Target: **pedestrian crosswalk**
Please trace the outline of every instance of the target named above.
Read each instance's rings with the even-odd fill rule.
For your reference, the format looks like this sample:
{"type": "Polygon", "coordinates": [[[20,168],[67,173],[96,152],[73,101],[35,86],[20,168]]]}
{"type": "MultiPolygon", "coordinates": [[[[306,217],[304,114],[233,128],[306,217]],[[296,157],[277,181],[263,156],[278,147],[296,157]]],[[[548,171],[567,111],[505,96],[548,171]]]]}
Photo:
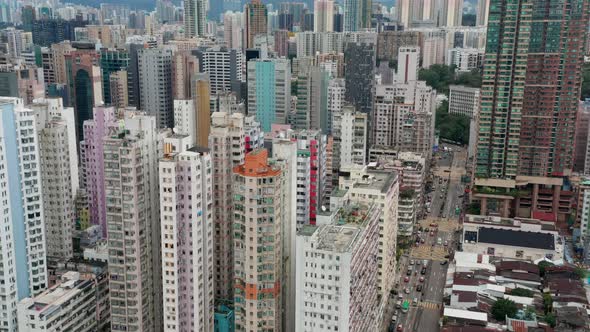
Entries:
{"type": "Polygon", "coordinates": [[[440,303],[436,303],[427,301],[425,302],[419,302],[419,307],[424,308],[422,309],[438,310],[441,308],[441,304],[440,303]]]}
{"type": "Polygon", "coordinates": [[[444,256],[448,254],[445,248],[440,246],[433,246],[423,245],[412,249],[410,256],[413,259],[417,259],[424,260],[422,259],[441,261],[446,260],[444,256]]]}

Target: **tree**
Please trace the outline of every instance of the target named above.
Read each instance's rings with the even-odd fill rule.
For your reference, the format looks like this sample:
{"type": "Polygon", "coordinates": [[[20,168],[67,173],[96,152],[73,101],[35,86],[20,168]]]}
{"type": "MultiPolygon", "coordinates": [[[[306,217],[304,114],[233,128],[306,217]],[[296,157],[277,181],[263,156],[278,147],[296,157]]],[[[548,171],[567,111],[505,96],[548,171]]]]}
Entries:
{"type": "Polygon", "coordinates": [[[554,315],[551,313],[547,313],[544,319],[546,323],[548,323],[552,328],[556,326],[556,320],[555,315],[554,315]]]}
{"type": "Polygon", "coordinates": [[[459,74],[454,82],[454,84],[458,85],[462,85],[475,88],[480,88],[482,83],[482,76],[478,70],[473,70],[470,72],[466,72],[459,74]]]}
{"type": "Polygon", "coordinates": [[[542,297],[543,297],[543,304],[544,312],[546,315],[552,312],[552,302],[553,302],[551,294],[547,293],[544,293],[542,297]]]}
{"type": "Polygon", "coordinates": [[[530,290],[522,288],[514,288],[510,293],[510,295],[516,296],[527,297],[533,297],[534,293],[530,290]]]}
{"type": "Polygon", "coordinates": [[[550,266],[553,266],[554,264],[550,262],[546,261],[542,261],[538,263],[539,270],[541,278],[545,276],[546,268],[550,266]]]}
{"type": "Polygon", "coordinates": [[[435,127],[439,132],[440,137],[446,139],[461,143],[462,144],[467,144],[469,140],[469,134],[470,120],[467,116],[452,114],[448,113],[448,101],[443,101],[436,111],[435,127]]]}
{"type": "Polygon", "coordinates": [[[506,315],[510,318],[514,318],[518,310],[515,302],[508,299],[499,299],[492,305],[491,313],[494,318],[499,321],[505,321],[506,315]]]}
{"type": "Polygon", "coordinates": [[[579,267],[576,267],[574,271],[574,272],[577,276],[580,279],[584,279],[586,276],[587,271],[583,268],[579,267]]]}

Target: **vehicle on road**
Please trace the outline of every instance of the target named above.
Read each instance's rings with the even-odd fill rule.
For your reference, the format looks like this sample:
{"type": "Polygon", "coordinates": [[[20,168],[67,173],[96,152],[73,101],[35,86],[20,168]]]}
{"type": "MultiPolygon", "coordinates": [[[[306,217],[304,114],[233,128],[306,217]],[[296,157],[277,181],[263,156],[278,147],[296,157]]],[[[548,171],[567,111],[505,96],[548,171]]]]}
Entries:
{"type": "Polygon", "coordinates": [[[424,282],[425,278],[421,276],[419,279],[419,282],[424,282]]]}
{"type": "Polygon", "coordinates": [[[423,238],[422,237],[420,241],[423,245],[425,243],[425,239],[423,238]]]}
{"type": "Polygon", "coordinates": [[[445,247],[448,246],[449,242],[448,244],[448,240],[445,240],[444,245],[445,247]]]}
{"type": "Polygon", "coordinates": [[[412,259],[411,261],[410,259],[409,265],[414,265],[415,263],[416,262],[412,259]]]}
{"type": "Polygon", "coordinates": [[[439,237],[437,240],[437,245],[441,245],[442,243],[442,239],[439,237]]]}
{"type": "Polygon", "coordinates": [[[434,236],[434,232],[432,230],[430,233],[431,238],[432,237],[434,236]]]}
{"type": "Polygon", "coordinates": [[[400,300],[399,299],[396,303],[396,307],[397,309],[401,309],[402,307],[402,301],[400,300]]]}
{"type": "Polygon", "coordinates": [[[404,331],[403,330],[403,328],[402,324],[399,324],[397,327],[397,331],[400,332],[404,331]]]}
{"type": "Polygon", "coordinates": [[[405,288],[405,290],[404,290],[406,294],[409,294],[410,293],[410,289],[409,288],[405,288]]]}
{"type": "Polygon", "coordinates": [[[405,276],[407,277],[404,277],[404,282],[407,282],[405,283],[409,282],[409,277],[405,276]]]}
{"type": "Polygon", "coordinates": [[[449,262],[445,260],[446,261],[443,261],[439,264],[444,265],[445,265],[449,262]]]}
{"type": "Polygon", "coordinates": [[[448,254],[443,257],[447,259],[450,258],[450,255],[448,254]]]}
{"type": "Polygon", "coordinates": [[[424,275],[426,274],[426,267],[423,267],[421,271],[421,274],[424,275]]]}
{"type": "Polygon", "coordinates": [[[421,260],[416,260],[416,263],[414,263],[418,266],[420,266],[422,262],[421,260]]]}
{"type": "Polygon", "coordinates": [[[396,322],[398,318],[397,315],[393,315],[391,322],[394,323],[396,322]]]}
{"type": "Polygon", "coordinates": [[[416,287],[416,291],[419,292],[423,291],[422,290],[422,285],[420,284],[416,287]]]}
{"type": "Polygon", "coordinates": [[[406,275],[409,276],[411,276],[412,272],[412,269],[410,268],[408,268],[406,275]]]}
{"type": "Polygon", "coordinates": [[[407,313],[409,309],[410,304],[408,300],[405,300],[402,305],[401,309],[403,313],[407,313]]]}
{"type": "Polygon", "coordinates": [[[418,304],[418,299],[416,298],[414,298],[412,302],[412,305],[415,306],[418,304]]]}

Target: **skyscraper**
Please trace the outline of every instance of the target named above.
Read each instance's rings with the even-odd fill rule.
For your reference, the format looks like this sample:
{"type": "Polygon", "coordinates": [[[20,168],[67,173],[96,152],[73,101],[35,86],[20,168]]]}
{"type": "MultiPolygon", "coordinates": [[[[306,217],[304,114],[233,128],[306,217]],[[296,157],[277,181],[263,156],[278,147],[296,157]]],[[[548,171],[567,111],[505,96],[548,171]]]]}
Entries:
{"type": "Polygon", "coordinates": [[[75,198],[78,188],[78,165],[77,144],[75,132],[75,118],[73,108],[64,108],[61,98],[35,100],[31,106],[37,119],[41,168],[44,213],[45,219],[47,250],[47,256],[68,259],[73,257],[73,244],[72,235],[75,224],[75,198]]]}
{"type": "Polygon", "coordinates": [[[100,65],[102,72],[103,87],[102,87],[104,98],[104,104],[113,104],[110,88],[110,77],[112,73],[122,70],[126,70],[129,64],[129,57],[128,53],[126,49],[110,49],[104,48],[100,50],[100,65]]]}
{"type": "Polygon", "coordinates": [[[93,112],[93,107],[103,104],[102,82],[100,65],[98,67],[99,58],[99,54],[92,49],[85,49],[73,51],[65,56],[70,100],[74,108],[76,116],[76,131],[79,140],[83,140],[83,122],[92,118],[93,112]]]}
{"type": "Polygon", "coordinates": [[[245,29],[246,29],[244,38],[246,43],[245,48],[254,48],[254,37],[261,34],[267,34],[267,29],[268,11],[265,5],[259,0],[252,0],[252,2],[245,5],[244,11],[245,23],[245,29]]]}
{"type": "Polygon", "coordinates": [[[205,0],[184,0],[184,29],[185,37],[189,38],[192,37],[201,37],[205,35],[206,31],[206,19],[207,15],[206,11],[207,1],[205,0]]]}
{"type": "Polygon", "coordinates": [[[269,164],[267,149],[257,149],[246,155],[244,164],[233,168],[234,180],[233,190],[234,204],[234,263],[235,323],[236,331],[263,330],[280,331],[282,323],[281,279],[283,270],[282,251],[282,216],[283,176],[280,167],[269,164]]]}
{"type": "Polygon", "coordinates": [[[217,299],[233,300],[233,272],[234,268],[233,227],[232,218],[233,212],[232,189],[233,179],[232,168],[244,164],[246,148],[244,115],[238,113],[230,114],[223,112],[216,112],[211,115],[212,124],[209,139],[209,147],[212,155],[218,156],[212,160],[213,165],[212,169],[214,189],[213,193],[214,197],[213,203],[214,213],[215,249],[214,253],[215,277],[215,295],[217,299]]]}
{"type": "Polygon", "coordinates": [[[190,136],[174,135],[169,138],[164,138],[164,154],[159,163],[160,210],[163,289],[163,318],[165,331],[213,331],[214,294],[213,265],[213,197],[212,164],[211,157],[206,148],[190,147],[190,136]]]}
{"type": "Polygon", "coordinates": [[[262,130],[266,132],[270,131],[272,123],[284,124],[291,108],[291,71],[288,59],[268,59],[262,60],[258,59],[249,61],[247,66],[248,88],[248,114],[256,114],[256,120],[261,123],[262,130]]]}
{"type": "Polygon", "coordinates": [[[560,189],[563,182],[562,177],[568,175],[573,167],[574,131],[579,100],[585,38],[579,38],[587,33],[588,13],[589,2],[585,0],[546,0],[534,2],[530,0],[509,1],[505,0],[491,0],[490,4],[485,61],[484,65],[475,168],[475,197],[481,199],[481,213],[486,214],[489,208],[498,207],[500,215],[524,214],[528,217],[547,208],[538,206],[539,186],[549,186],[552,193],[552,206],[550,210],[554,220],[558,220],[560,189]],[[526,207],[522,206],[523,199],[501,198],[499,204],[488,204],[488,198],[476,193],[481,190],[481,185],[503,193],[518,187],[522,195],[530,198],[526,207]],[[554,11],[546,8],[560,8],[554,11]]]}
{"type": "Polygon", "coordinates": [[[584,38],[575,38],[585,34],[588,17],[588,0],[543,0],[543,5],[526,0],[518,0],[518,10],[511,9],[506,0],[491,0],[490,7],[480,113],[476,173],[477,177],[511,179],[519,175],[538,176],[560,176],[568,173],[572,166],[574,131],[581,81],[581,67],[583,60],[584,38]],[[543,9],[550,5],[562,7],[561,11],[551,14],[543,9]],[[558,23],[560,28],[553,28],[558,23]]]}
{"type": "Polygon", "coordinates": [[[216,95],[220,93],[231,91],[239,94],[242,81],[242,65],[244,61],[244,57],[242,51],[238,49],[231,49],[224,47],[217,46],[209,48],[198,50],[194,52],[199,60],[200,71],[208,73],[210,84],[211,95],[216,95]]]}
{"type": "Polygon", "coordinates": [[[144,49],[139,51],[138,55],[139,85],[142,109],[149,115],[155,116],[157,120],[157,124],[159,128],[171,128],[173,125],[173,108],[172,85],[172,51],[167,49],[144,49]]]}
{"type": "Polygon", "coordinates": [[[5,287],[0,287],[0,296],[2,296],[4,305],[0,306],[0,323],[10,331],[16,331],[16,303],[27,297],[37,295],[47,287],[46,245],[44,209],[42,195],[41,167],[35,118],[33,111],[25,108],[21,99],[15,98],[0,98],[0,186],[3,198],[0,202],[1,213],[0,224],[3,230],[0,234],[1,239],[0,254],[3,264],[0,265],[0,278],[6,282],[5,287]]]}
{"type": "Polygon", "coordinates": [[[353,31],[357,31],[371,28],[372,0],[344,0],[344,32],[353,31]]]}
{"type": "Polygon", "coordinates": [[[345,72],[346,90],[345,97],[346,101],[354,105],[358,111],[366,113],[371,113],[375,86],[375,80],[374,76],[376,59],[375,44],[349,42],[346,44],[344,53],[346,70],[345,72]]]}
{"type": "Polygon", "coordinates": [[[333,22],[334,12],[334,0],[315,0],[314,5],[314,32],[328,32],[333,31],[334,21],[333,22]]]}
{"type": "Polygon", "coordinates": [[[106,216],[109,244],[109,292],[111,299],[111,331],[158,331],[162,319],[160,310],[162,306],[160,228],[158,191],[152,189],[158,187],[157,129],[155,117],[138,114],[126,114],[123,128],[115,128],[103,139],[104,149],[104,171],[106,216]]]}

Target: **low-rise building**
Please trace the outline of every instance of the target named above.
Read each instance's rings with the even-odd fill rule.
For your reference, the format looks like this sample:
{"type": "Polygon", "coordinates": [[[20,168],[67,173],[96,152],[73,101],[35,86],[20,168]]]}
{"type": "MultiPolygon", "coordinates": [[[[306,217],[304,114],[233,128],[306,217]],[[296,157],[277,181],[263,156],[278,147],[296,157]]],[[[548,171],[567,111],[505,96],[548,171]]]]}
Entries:
{"type": "Polygon", "coordinates": [[[50,288],[37,296],[33,298],[25,298],[18,305],[18,325],[20,331],[40,332],[57,331],[76,331],[85,332],[96,331],[98,328],[97,316],[87,314],[97,310],[97,300],[95,294],[96,284],[94,280],[84,280],[78,272],[68,272],[63,275],[59,284],[50,288]]]}
{"type": "Polygon", "coordinates": [[[462,246],[464,251],[512,259],[533,261],[541,259],[559,259],[563,257],[564,245],[553,223],[532,219],[516,219],[487,216],[466,215],[463,224],[462,246]]]}
{"type": "Polygon", "coordinates": [[[479,112],[480,96],[480,89],[465,86],[457,85],[449,85],[449,108],[448,110],[449,114],[462,115],[470,118],[474,118],[478,116],[479,112]]]}

